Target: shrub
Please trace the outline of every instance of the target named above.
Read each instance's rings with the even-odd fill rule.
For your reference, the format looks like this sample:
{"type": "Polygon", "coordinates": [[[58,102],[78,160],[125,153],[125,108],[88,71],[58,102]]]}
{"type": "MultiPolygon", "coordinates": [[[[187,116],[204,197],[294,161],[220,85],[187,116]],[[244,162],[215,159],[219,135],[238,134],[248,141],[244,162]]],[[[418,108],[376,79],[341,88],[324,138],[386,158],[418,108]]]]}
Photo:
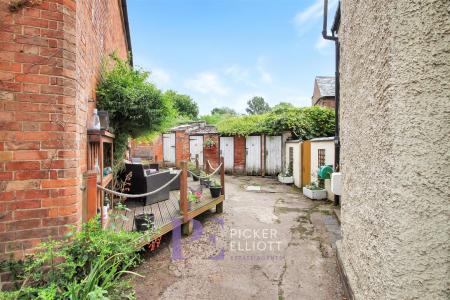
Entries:
{"type": "Polygon", "coordinates": [[[81,230],[77,232],[74,228],[63,241],[52,241],[42,244],[38,252],[16,265],[20,265],[20,271],[16,273],[16,279],[24,282],[23,286],[18,290],[10,292],[0,292],[0,299],[107,299],[107,295],[121,293],[120,289],[127,290],[127,284],[121,281],[121,276],[140,261],[140,257],[136,249],[136,244],[143,235],[135,232],[115,231],[102,229],[101,224],[95,218],[82,226],[81,230]]]}
{"type": "Polygon", "coordinates": [[[97,104],[99,108],[109,112],[110,124],[116,134],[114,155],[116,159],[121,159],[126,149],[127,142],[129,137],[135,138],[150,132],[161,130],[168,121],[172,118],[174,112],[171,101],[165,97],[163,97],[161,91],[148,81],[149,73],[141,70],[133,69],[128,62],[119,58],[114,54],[111,55],[113,66],[106,62],[102,71],[102,76],[97,88],[97,104]]]}

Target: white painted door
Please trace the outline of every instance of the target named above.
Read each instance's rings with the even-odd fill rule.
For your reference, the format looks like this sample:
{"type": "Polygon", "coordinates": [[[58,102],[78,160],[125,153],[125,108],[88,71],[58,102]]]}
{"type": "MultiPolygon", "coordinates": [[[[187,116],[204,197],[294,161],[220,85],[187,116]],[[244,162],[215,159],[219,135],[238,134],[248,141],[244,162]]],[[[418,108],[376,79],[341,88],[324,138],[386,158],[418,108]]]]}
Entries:
{"type": "Polygon", "coordinates": [[[282,171],[282,136],[266,136],[266,140],[265,147],[266,145],[265,158],[265,175],[276,175],[282,171]]]}
{"type": "Polygon", "coordinates": [[[163,134],[163,160],[168,163],[175,164],[175,133],[166,133],[168,134],[163,134]]]}
{"type": "Polygon", "coordinates": [[[196,156],[197,153],[199,157],[199,165],[203,166],[203,136],[190,136],[190,155],[192,160],[194,160],[196,156]]]}
{"type": "Polygon", "coordinates": [[[250,175],[256,175],[260,174],[261,168],[261,137],[259,136],[248,136],[246,139],[246,173],[250,175]]]}
{"type": "Polygon", "coordinates": [[[234,137],[220,137],[220,155],[224,157],[224,164],[225,170],[231,172],[233,171],[234,163],[234,137]]]}

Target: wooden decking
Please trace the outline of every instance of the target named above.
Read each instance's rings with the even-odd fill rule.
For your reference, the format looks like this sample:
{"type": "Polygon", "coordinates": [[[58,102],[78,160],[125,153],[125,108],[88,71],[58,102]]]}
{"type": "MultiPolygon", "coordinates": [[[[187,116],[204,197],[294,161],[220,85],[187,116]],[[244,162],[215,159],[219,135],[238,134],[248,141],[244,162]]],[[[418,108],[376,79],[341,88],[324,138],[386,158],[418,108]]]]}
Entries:
{"type": "Polygon", "coordinates": [[[153,238],[153,240],[171,231],[176,223],[181,224],[186,222],[206,211],[213,208],[224,200],[224,194],[217,198],[212,198],[208,188],[201,188],[200,184],[189,179],[188,182],[188,186],[193,190],[198,191],[202,190],[202,198],[197,202],[192,204],[187,216],[184,218],[180,210],[179,201],[179,191],[170,191],[170,199],[149,205],[143,206],[141,202],[131,200],[126,200],[125,203],[128,209],[122,212],[121,212],[126,218],[116,218],[115,222],[110,219],[108,226],[112,227],[112,221],[114,224],[113,229],[118,231],[122,230],[129,231],[135,231],[134,216],[144,213],[153,213],[155,217],[155,228],[157,233],[153,238]]]}

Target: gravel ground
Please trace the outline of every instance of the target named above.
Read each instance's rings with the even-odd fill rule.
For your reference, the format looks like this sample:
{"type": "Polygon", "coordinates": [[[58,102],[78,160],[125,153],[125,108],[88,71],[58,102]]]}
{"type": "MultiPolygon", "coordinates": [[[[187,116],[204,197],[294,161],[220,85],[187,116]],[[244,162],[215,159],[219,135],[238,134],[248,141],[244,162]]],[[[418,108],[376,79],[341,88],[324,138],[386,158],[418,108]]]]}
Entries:
{"type": "Polygon", "coordinates": [[[304,197],[298,190],[268,178],[226,176],[226,197],[223,214],[208,212],[198,218],[202,234],[183,237],[181,251],[182,259],[172,260],[173,251],[171,235],[166,235],[157,251],[146,255],[145,261],[136,271],[146,278],[134,278],[133,283],[138,299],[344,299],[343,289],[339,279],[334,251],[334,242],[340,238],[339,226],[332,212],[333,208],[332,203],[320,201],[312,201],[304,197]],[[262,191],[247,191],[246,186],[260,186],[262,191]]]}

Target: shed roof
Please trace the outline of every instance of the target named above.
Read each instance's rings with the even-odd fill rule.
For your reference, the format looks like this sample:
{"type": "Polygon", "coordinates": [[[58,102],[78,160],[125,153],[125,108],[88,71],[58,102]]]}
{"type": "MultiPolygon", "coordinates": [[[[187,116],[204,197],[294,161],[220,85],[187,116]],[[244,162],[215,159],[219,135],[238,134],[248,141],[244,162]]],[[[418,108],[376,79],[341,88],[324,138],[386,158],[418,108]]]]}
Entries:
{"type": "Polygon", "coordinates": [[[332,137],[324,137],[314,138],[309,141],[313,142],[329,141],[334,141],[335,137],[334,136],[332,137]]]}
{"type": "Polygon", "coordinates": [[[320,95],[320,97],[334,97],[335,95],[335,77],[327,76],[317,76],[315,79],[317,85],[319,89],[320,95]]]}
{"type": "Polygon", "coordinates": [[[213,125],[205,125],[205,126],[194,129],[191,131],[190,132],[191,135],[200,134],[198,135],[207,134],[218,134],[217,128],[213,125]]]}

